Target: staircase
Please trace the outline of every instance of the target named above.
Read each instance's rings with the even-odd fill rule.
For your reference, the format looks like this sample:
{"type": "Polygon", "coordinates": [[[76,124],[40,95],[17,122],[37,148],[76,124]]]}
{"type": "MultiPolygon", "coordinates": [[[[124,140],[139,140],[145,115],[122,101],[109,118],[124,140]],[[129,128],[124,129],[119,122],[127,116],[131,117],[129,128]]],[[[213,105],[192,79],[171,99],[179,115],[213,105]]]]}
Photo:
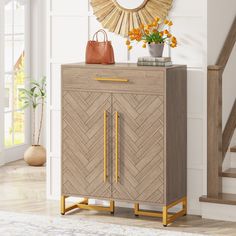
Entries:
{"type": "MultiPolygon", "coordinates": [[[[230,178],[236,178],[236,169],[235,167],[233,168],[229,168],[221,172],[220,175],[221,177],[230,178]]],[[[230,149],[231,154],[232,153],[232,157],[233,159],[235,155],[235,157],[236,158],[236,146],[232,146],[230,149]],[[233,154],[235,153],[235,154],[234,156],[233,154]]],[[[235,182],[236,184],[236,181],[235,182]]],[[[236,188],[235,189],[236,191],[236,188]]]]}
{"type": "Polygon", "coordinates": [[[233,152],[235,152],[236,154],[236,146],[232,146],[234,147],[231,147],[230,151],[233,152]]]}
{"type": "MultiPolygon", "coordinates": [[[[222,128],[222,79],[224,71],[232,51],[236,42],[236,17],[235,17],[229,33],[216,63],[216,65],[208,66],[208,108],[207,141],[207,191],[207,195],[200,197],[200,202],[207,203],[213,203],[213,206],[206,205],[202,208],[204,212],[208,211],[215,212],[215,214],[222,214],[222,211],[229,209],[226,219],[236,221],[236,167],[223,170],[222,166],[227,153],[230,153],[231,158],[236,158],[236,146],[231,144],[236,127],[236,98],[224,130],[222,128]],[[229,205],[230,208],[222,208],[222,206],[215,206],[215,204],[229,205]],[[231,218],[230,216],[230,212],[235,212],[235,217],[231,218]]],[[[218,217],[213,215],[213,219],[218,217]]]]}

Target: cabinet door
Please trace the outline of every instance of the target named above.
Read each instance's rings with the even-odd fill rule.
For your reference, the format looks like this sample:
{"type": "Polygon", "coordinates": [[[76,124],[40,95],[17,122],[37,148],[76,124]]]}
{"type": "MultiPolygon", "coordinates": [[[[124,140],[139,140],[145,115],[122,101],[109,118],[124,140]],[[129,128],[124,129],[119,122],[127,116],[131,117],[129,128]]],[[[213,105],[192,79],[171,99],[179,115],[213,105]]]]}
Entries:
{"type": "Polygon", "coordinates": [[[79,91],[64,91],[62,101],[62,192],[65,196],[67,194],[79,196],[102,197],[111,197],[111,164],[109,160],[110,152],[108,143],[110,139],[111,115],[111,95],[108,93],[102,93],[79,91]],[[104,151],[106,148],[107,162],[106,166],[104,166],[104,151]],[[104,111],[107,111],[107,125],[104,124],[104,111]],[[107,170],[107,180],[104,179],[104,171],[107,170]],[[104,135],[107,135],[106,145],[104,145],[104,135]]]}
{"type": "Polygon", "coordinates": [[[113,144],[113,174],[112,195],[114,199],[128,200],[140,202],[157,203],[163,203],[164,199],[164,129],[164,119],[163,96],[149,95],[119,94],[114,94],[112,98],[113,116],[113,144]],[[118,111],[118,119],[116,116],[118,111]],[[118,180],[116,178],[118,174],[118,180]]]}

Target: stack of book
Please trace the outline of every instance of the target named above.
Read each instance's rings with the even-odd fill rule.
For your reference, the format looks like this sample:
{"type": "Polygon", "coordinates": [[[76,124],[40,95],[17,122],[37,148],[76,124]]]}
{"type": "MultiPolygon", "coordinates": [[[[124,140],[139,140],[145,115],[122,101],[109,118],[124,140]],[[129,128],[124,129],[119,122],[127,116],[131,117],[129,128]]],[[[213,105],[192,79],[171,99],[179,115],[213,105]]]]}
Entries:
{"type": "Polygon", "coordinates": [[[164,67],[171,66],[172,64],[171,58],[169,57],[139,57],[138,60],[138,66],[160,66],[164,67]]]}

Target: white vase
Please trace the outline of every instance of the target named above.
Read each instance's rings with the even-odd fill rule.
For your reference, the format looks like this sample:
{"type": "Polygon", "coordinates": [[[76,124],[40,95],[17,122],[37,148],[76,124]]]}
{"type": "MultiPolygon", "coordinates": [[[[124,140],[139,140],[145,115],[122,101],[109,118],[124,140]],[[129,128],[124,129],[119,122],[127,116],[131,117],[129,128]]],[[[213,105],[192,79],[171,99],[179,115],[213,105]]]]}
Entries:
{"type": "Polygon", "coordinates": [[[150,55],[150,56],[155,57],[162,57],[164,48],[164,43],[160,43],[162,44],[158,43],[159,44],[154,43],[149,43],[148,46],[149,51],[150,55]]]}
{"type": "Polygon", "coordinates": [[[24,155],[24,159],[28,165],[33,166],[41,166],[45,164],[46,160],[46,150],[43,146],[39,145],[32,145],[25,151],[24,155]]]}

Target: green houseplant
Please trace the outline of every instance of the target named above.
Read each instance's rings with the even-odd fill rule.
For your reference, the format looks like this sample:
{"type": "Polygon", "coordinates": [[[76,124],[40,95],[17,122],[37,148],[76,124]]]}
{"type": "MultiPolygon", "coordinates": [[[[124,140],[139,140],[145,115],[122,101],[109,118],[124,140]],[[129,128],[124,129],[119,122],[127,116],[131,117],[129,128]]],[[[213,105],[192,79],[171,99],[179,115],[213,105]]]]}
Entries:
{"type": "Polygon", "coordinates": [[[41,166],[45,164],[46,160],[46,152],[45,148],[41,145],[39,144],[42,131],[43,120],[44,116],[44,108],[46,100],[46,77],[42,77],[39,81],[33,80],[30,81],[30,88],[28,89],[20,89],[20,100],[22,103],[22,108],[25,109],[29,107],[31,107],[32,111],[32,125],[33,129],[32,136],[32,145],[25,151],[24,155],[24,159],[29,165],[36,166],[41,166]],[[36,133],[36,110],[39,109],[41,110],[39,121],[39,125],[36,133]]]}

